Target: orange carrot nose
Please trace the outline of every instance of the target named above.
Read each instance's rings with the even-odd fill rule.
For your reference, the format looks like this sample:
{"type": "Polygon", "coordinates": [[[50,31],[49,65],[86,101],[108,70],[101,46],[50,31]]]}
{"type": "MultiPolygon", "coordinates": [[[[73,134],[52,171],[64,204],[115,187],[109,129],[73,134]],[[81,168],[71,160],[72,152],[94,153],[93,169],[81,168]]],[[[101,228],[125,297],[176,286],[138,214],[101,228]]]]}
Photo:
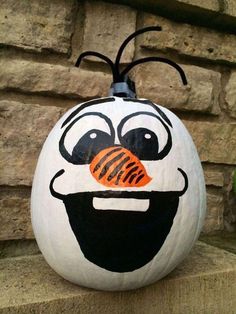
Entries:
{"type": "Polygon", "coordinates": [[[140,187],[145,185],[150,182],[151,178],[147,174],[145,168],[139,159],[128,150],[121,147],[114,146],[105,149],[101,151],[95,156],[90,165],[90,169],[91,173],[96,180],[100,183],[108,187],[140,187]]]}

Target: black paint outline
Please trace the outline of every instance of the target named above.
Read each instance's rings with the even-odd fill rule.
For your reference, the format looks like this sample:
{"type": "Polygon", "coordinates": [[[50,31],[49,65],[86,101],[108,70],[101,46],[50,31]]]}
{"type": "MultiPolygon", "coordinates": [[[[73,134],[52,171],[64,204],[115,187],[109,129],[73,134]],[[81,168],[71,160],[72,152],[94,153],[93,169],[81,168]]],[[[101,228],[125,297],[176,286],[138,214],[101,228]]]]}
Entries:
{"type": "Polygon", "coordinates": [[[130,98],[123,98],[123,101],[128,102],[128,101],[144,104],[148,105],[155,109],[157,112],[169,126],[173,127],[171,122],[164,112],[156,105],[149,100],[142,100],[130,98]]]}
{"type": "Polygon", "coordinates": [[[62,128],[67,124],[81,111],[89,106],[95,105],[108,102],[114,102],[115,100],[115,98],[113,97],[108,97],[106,98],[97,99],[89,101],[88,101],[84,103],[72,112],[66,119],[63,123],[61,127],[62,128]]]}

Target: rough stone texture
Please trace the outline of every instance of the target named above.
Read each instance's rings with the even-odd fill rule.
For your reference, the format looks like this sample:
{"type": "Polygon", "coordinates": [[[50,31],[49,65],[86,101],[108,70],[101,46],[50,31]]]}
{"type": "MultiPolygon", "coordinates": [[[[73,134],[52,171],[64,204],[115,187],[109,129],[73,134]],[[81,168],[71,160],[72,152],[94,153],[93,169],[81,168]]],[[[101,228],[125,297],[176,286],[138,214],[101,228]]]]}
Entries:
{"type": "Polygon", "coordinates": [[[229,231],[230,232],[236,232],[236,192],[234,187],[235,183],[235,178],[234,173],[236,173],[236,168],[235,166],[231,168],[231,169],[226,177],[227,187],[226,185],[225,194],[225,203],[224,222],[225,230],[229,231]]]}
{"type": "Polygon", "coordinates": [[[40,254],[40,252],[37,244],[35,240],[36,239],[28,239],[24,240],[20,239],[21,240],[16,240],[0,241],[0,259],[5,258],[15,257],[29,255],[35,255],[40,254]]]}
{"type": "Polygon", "coordinates": [[[207,9],[207,10],[219,12],[221,14],[226,14],[232,16],[236,16],[236,4],[234,0],[225,0],[221,1],[217,0],[175,0],[172,2],[187,4],[192,7],[192,6],[197,7],[200,9],[207,9]]]}
{"type": "MultiPolygon", "coordinates": [[[[174,0],[173,2],[177,4],[175,5],[182,4],[186,4],[188,5],[190,10],[191,10],[193,6],[201,10],[204,9],[214,12],[222,14],[225,14],[234,17],[236,16],[236,4],[234,0],[225,0],[221,1],[217,0],[174,0]]],[[[207,11],[203,12],[206,13],[206,12],[207,11]]]]}
{"type": "Polygon", "coordinates": [[[43,63],[27,61],[2,59],[0,62],[0,90],[12,90],[27,93],[35,93],[45,95],[63,95],[68,97],[81,98],[96,98],[107,95],[111,83],[111,79],[109,75],[101,72],[98,72],[83,70],[73,67],[68,67],[43,63]]]}
{"type": "Polygon", "coordinates": [[[202,241],[208,244],[222,249],[232,253],[236,254],[236,232],[224,232],[226,231],[218,233],[209,235],[201,234],[200,239],[200,241],[202,241]]]}
{"type": "MultiPolygon", "coordinates": [[[[83,51],[91,50],[99,52],[105,55],[114,61],[119,48],[121,44],[126,38],[129,35],[135,31],[136,23],[136,11],[126,6],[122,6],[100,2],[88,2],[87,0],[85,7],[85,19],[84,36],[83,51]]],[[[126,47],[121,62],[126,63],[132,60],[134,52],[134,40],[126,47]]],[[[98,60],[97,58],[93,58],[93,60],[98,60]]]]}
{"type": "Polygon", "coordinates": [[[220,74],[217,72],[205,69],[200,67],[189,65],[183,65],[182,67],[186,74],[188,82],[188,87],[183,86],[181,79],[177,71],[173,68],[166,64],[156,63],[148,64],[138,66],[134,71],[134,80],[135,78],[137,92],[140,97],[148,98],[157,103],[165,106],[171,109],[176,109],[188,111],[192,111],[209,113],[217,115],[220,111],[219,106],[220,74]]]}
{"type": "Polygon", "coordinates": [[[134,0],[136,1],[128,0],[121,0],[117,1],[111,0],[105,0],[113,3],[115,2],[129,5],[139,10],[146,11],[157,15],[164,16],[172,20],[178,21],[184,23],[194,24],[212,28],[215,28],[228,33],[236,34],[235,26],[236,24],[236,4],[234,0],[168,0],[170,1],[162,0],[134,0]]]}
{"type": "MultiPolygon", "coordinates": [[[[223,12],[228,15],[234,17],[236,17],[236,2],[233,0],[224,0],[223,3],[223,10],[224,10],[223,12]]],[[[219,2],[220,4],[220,1],[219,2]]]]}
{"type": "Polygon", "coordinates": [[[176,0],[178,1],[173,1],[177,3],[182,3],[187,4],[191,6],[195,6],[200,8],[207,9],[213,11],[219,11],[219,1],[217,0],[176,0]]]}
{"type": "Polygon", "coordinates": [[[221,194],[217,195],[207,193],[207,213],[203,229],[203,233],[208,234],[206,233],[211,233],[217,231],[223,230],[224,227],[223,222],[224,202],[223,197],[221,194]]]}
{"type": "Polygon", "coordinates": [[[67,282],[50,269],[41,256],[22,257],[9,259],[1,259],[0,264],[0,277],[1,281],[0,294],[0,310],[2,314],[9,313],[87,313],[135,313],[139,314],[144,313],[154,314],[159,313],[174,313],[178,314],[189,313],[215,313],[230,314],[236,306],[236,255],[202,243],[198,242],[188,258],[181,264],[168,277],[148,287],[128,292],[101,292],[80,287],[67,282]]]}
{"type": "Polygon", "coordinates": [[[4,0],[1,1],[0,22],[0,43],[3,45],[19,47],[24,49],[40,51],[44,49],[51,50],[61,53],[69,53],[70,41],[73,29],[73,17],[75,10],[75,0],[56,0],[48,1],[28,0],[22,1],[4,0]]]}
{"type": "Polygon", "coordinates": [[[231,116],[235,118],[236,118],[236,72],[234,71],[233,71],[230,76],[230,78],[227,84],[225,89],[226,95],[227,108],[230,115],[231,116]]]}
{"type": "Polygon", "coordinates": [[[0,203],[0,219],[1,223],[0,236],[0,240],[21,239],[26,239],[33,238],[33,232],[31,227],[30,216],[30,204],[29,197],[27,197],[16,195],[5,195],[1,196],[0,203]]]}
{"type": "Polygon", "coordinates": [[[222,172],[218,171],[214,171],[212,171],[208,170],[204,171],[205,182],[207,186],[223,187],[224,183],[224,176],[222,172]]]}
{"type": "Polygon", "coordinates": [[[206,28],[195,26],[188,24],[184,24],[173,22],[164,18],[157,16],[144,13],[142,26],[155,25],[162,25],[162,32],[144,34],[141,46],[150,49],[166,51],[170,50],[185,55],[203,58],[216,61],[220,61],[236,63],[236,36],[230,34],[218,32],[214,30],[206,28]]]}
{"type": "Polygon", "coordinates": [[[201,160],[207,162],[229,164],[236,164],[236,123],[224,123],[202,122],[198,121],[198,122],[184,120],[183,122],[189,131],[192,136],[195,143],[197,147],[201,160]]]}
{"type": "MultiPolygon", "coordinates": [[[[22,104],[18,102],[10,101],[0,101],[0,153],[0,185],[31,185],[38,155],[49,132],[65,110],[66,109],[49,106],[51,107],[29,104],[22,104]]],[[[11,201],[12,206],[15,201],[11,201]]]]}
{"type": "Polygon", "coordinates": [[[231,17],[236,17],[236,4],[235,0],[222,0],[224,1],[218,0],[177,0],[176,3],[183,3],[187,4],[192,7],[193,6],[195,6],[202,10],[202,9],[206,9],[210,11],[217,12],[218,12],[221,14],[225,14],[231,17]]]}
{"type": "Polygon", "coordinates": [[[164,0],[134,0],[136,1],[128,0],[117,1],[113,0],[106,0],[109,2],[116,3],[114,2],[126,4],[137,7],[135,8],[141,9],[147,9],[148,12],[154,12],[158,14],[158,11],[163,13],[170,18],[175,19],[177,15],[179,21],[180,20],[184,21],[187,19],[191,22],[199,23],[209,25],[209,19],[207,23],[207,19],[211,18],[211,26],[217,26],[223,29],[224,26],[231,27],[236,23],[235,19],[236,15],[236,4],[234,0],[169,0],[168,2],[164,0]],[[219,25],[223,22],[227,25],[219,25]]]}
{"type": "Polygon", "coordinates": [[[208,9],[206,10],[218,12],[221,14],[225,14],[234,17],[236,16],[236,4],[234,0],[225,0],[221,1],[217,0],[177,0],[176,3],[181,3],[188,4],[191,8],[192,6],[197,7],[200,9],[208,9]]]}

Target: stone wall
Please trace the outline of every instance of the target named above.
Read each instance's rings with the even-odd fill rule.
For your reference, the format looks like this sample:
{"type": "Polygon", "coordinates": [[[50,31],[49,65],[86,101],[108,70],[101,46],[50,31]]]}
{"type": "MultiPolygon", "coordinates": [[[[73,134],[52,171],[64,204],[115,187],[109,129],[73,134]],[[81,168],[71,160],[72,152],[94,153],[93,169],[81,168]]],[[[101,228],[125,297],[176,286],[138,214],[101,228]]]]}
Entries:
{"type": "Polygon", "coordinates": [[[205,234],[225,229],[231,231],[236,229],[236,205],[232,190],[232,173],[236,166],[236,34],[236,5],[234,1],[187,0],[153,1],[123,1],[116,4],[101,2],[78,2],[74,0],[53,0],[49,1],[29,0],[21,1],[5,0],[1,3],[0,20],[0,149],[0,197],[0,240],[33,238],[30,222],[29,206],[30,192],[34,170],[39,152],[48,133],[60,116],[69,108],[76,104],[92,98],[106,96],[111,80],[111,75],[106,64],[94,58],[87,59],[78,70],[74,65],[80,53],[86,50],[96,50],[114,59],[118,48],[127,35],[139,28],[149,25],[159,25],[163,27],[161,32],[142,35],[128,45],[121,62],[127,63],[136,58],[155,55],[166,56],[179,63],[185,69],[189,84],[186,88],[181,86],[178,75],[172,68],[161,64],[148,64],[138,67],[132,74],[139,96],[148,98],[173,110],[183,121],[192,135],[198,149],[205,173],[208,199],[208,214],[204,229],[205,234]]]}

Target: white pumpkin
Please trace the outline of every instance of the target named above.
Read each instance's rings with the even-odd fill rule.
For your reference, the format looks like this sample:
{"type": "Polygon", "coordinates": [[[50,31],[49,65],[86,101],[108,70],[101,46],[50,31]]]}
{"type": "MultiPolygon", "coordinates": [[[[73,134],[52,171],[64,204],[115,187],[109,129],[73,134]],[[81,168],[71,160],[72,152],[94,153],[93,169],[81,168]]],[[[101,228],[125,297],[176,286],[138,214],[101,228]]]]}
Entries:
{"type": "Polygon", "coordinates": [[[152,283],[167,275],[171,271],[187,256],[198,236],[203,224],[206,208],[205,186],[201,164],[191,137],[181,121],[170,111],[149,101],[116,97],[109,97],[88,102],[74,107],[61,118],[52,130],[44,145],[39,158],[34,178],[32,193],[32,221],[34,233],[40,249],[49,265],[64,278],[79,285],[105,290],[124,290],[138,288],[152,283]]]}

